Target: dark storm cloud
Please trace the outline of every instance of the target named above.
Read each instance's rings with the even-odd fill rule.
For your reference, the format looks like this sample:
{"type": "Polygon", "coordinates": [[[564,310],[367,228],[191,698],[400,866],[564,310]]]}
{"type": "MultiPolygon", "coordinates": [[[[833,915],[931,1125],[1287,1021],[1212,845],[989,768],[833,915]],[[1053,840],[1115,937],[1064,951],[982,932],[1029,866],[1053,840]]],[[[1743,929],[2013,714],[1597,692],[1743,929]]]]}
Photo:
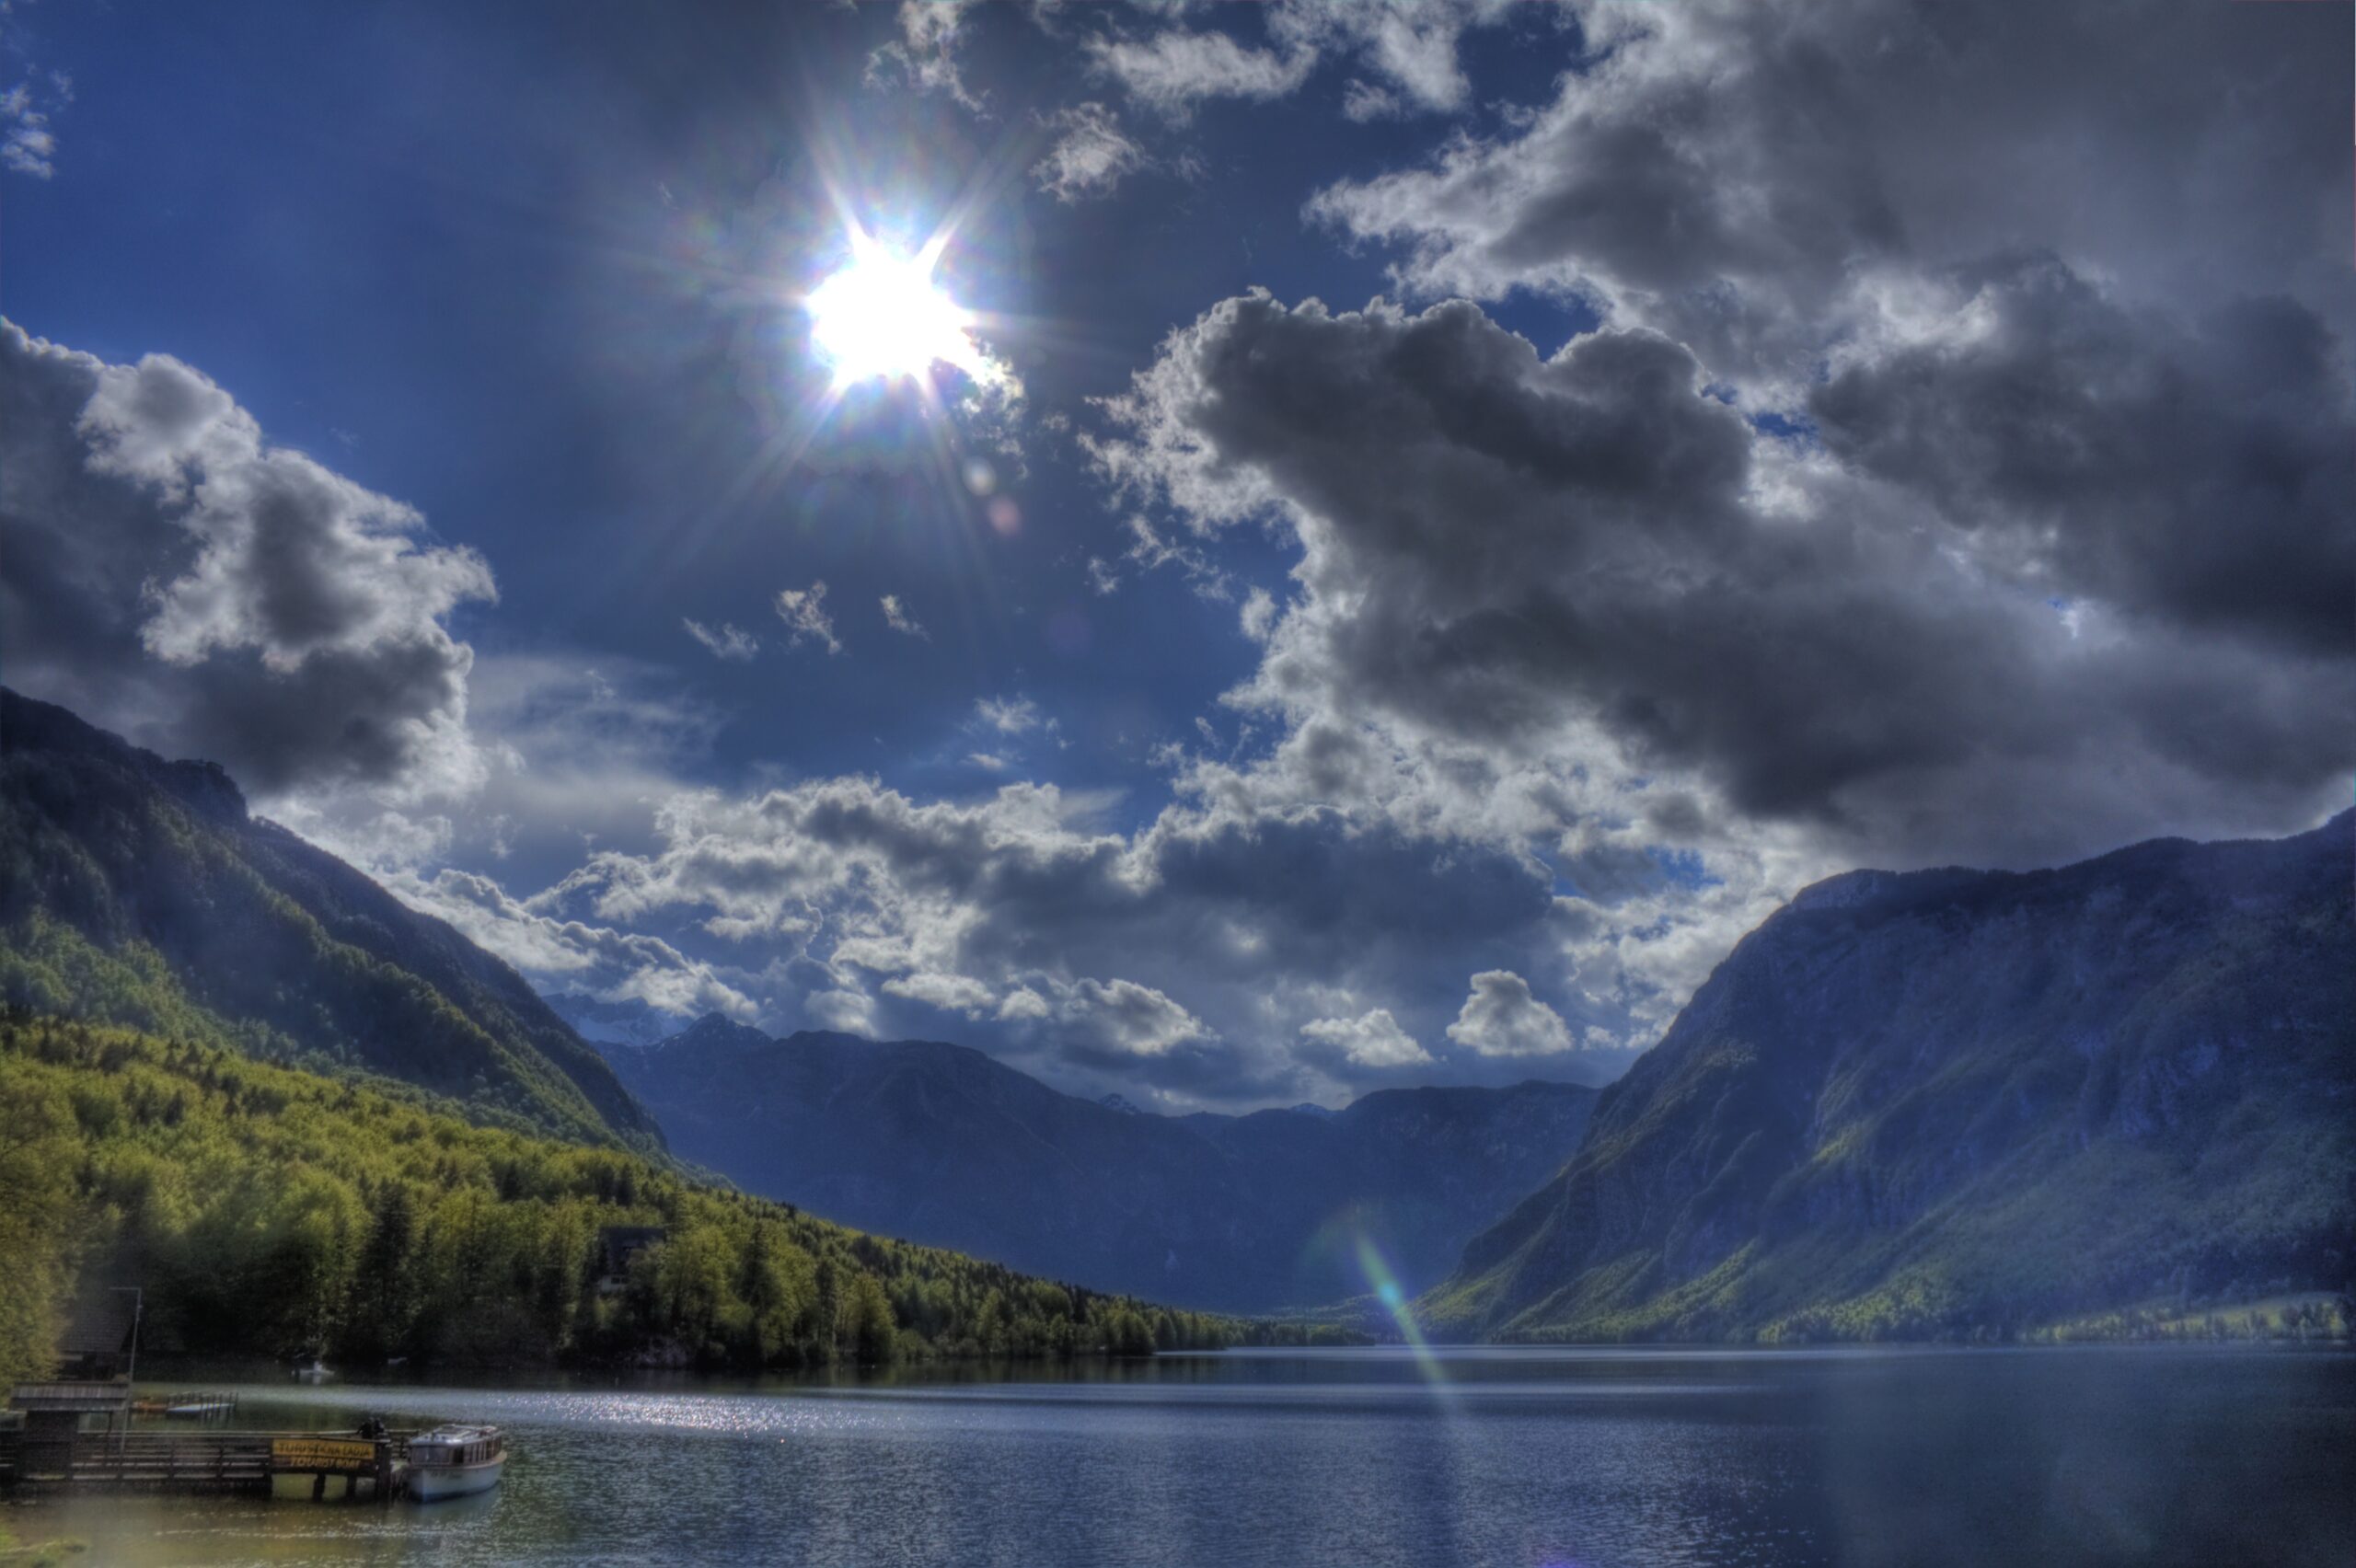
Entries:
{"type": "Polygon", "coordinates": [[[118,366],[36,340],[0,323],[0,594],[5,594],[7,679],[170,753],[214,757],[263,793],[352,783],[404,795],[467,788],[480,773],[464,722],[470,650],[450,637],[443,619],[458,602],[492,596],[489,569],[470,551],[420,545],[415,513],[344,479],[301,454],[266,444],[254,420],[202,374],[165,355],[118,366]]]}
{"type": "Polygon", "coordinates": [[[1964,282],[1963,329],[1842,366],[1808,400],[1828,447],[1855,467],[1934,500],[1944,512],[2004,552],[2035,559],[2057,593],[2094,594],[2135,612],[2192,627],[2270,633],[2290,645],[2343,656],[2356,651],[2356,415],[2336,340],[2309,308],[2281,296],[2237,302],[2185,325],[2158,311],[2127,309],[2048,256],[1986,268],[1964,282]]]}
{"type": "MultiPolygon", "coordinates": [[[[1693,768],[1746,813],[1824,823],[1896,857],[2014,858],[2052,837],[2096,842],[2193,807],[2222,822],[2306,810],[2355,756],[2356,668],[2329,651],[2289,652],[2204,603],[2180,603],[2119,566],[2128,508],[2028,510],[2015,490],[2044,471],[2027,448],[2097,445],[2100,386],[2047,417],[1988,418],[1925,483],[1892,432],[1888,463],[1845,467],[1832,455],[1761,434],[1715,395],[1690,351],[1646,329],[1583,335],[1550,361],[1461,301],[1414,315],[1386,306],[1339,316],[1254,296],[1225,302],[1177,336],[1116,412],[1129,438],[1102,449],[1109,474],[1163,493],[1203,529],[1276,508],[1296,522],[1309,597],[1276,629],[1255,694],[1292,712],[1384,711],[1425,732],[1533,754],[1589,732],[1621,747],[1630,768],[1693,768]],[[1946,524],[1969,473],[1998,514],[1946,524]]],[[[2329,566],[2332,415],[2277,416],[2295,434],[2287,494],[2319,496],[2261,525],[2203,497],[2250,499],[2249,453],[2267,443],[2236,429],[2171,453],[2178,540],[2134,542],[2156,556],[2213,536],[2284,571],[2329,566]],[[2300,537],[2300,517],[2326,525],[2323,544],[2300,537]]],[[[1930,417],[1907,396],[1885,404],[1864,381],[1834,381],[1823,409],[1898,433],[1930,417]]],[[[2249,422],[2231,377],[2169,381],[2164,339],[2149,376],[2207,418],[2249,422]]],[[[1908,386],[1909,350],[1850,372],[1908,386]]],[[[2052,332],[2031,332],[2015,360],[2057,353],[2052,332]]],[[[2083,461],[2131,463],[2142,447],[2083,461]]],[[[1995,369],[1985,400],[2008,396],[1995,369]]]]}
{"type": "MultiPolygon", "coordinates": [[[[1311,210],[1351,235],[1401,244],[1400,275],[1415,289],[1493,296],[1518,286],[1583,291],[1692,341],[1723,375],[1809,353],[1856,277],[1882,267],[1945,267],[2025,247],[2090,259],[2137,292],[2213,304],[2246,293],[2344,294],[2349,196],[2344,140],[2319,133],[2347,115],[2346,73],[2325,64],[2348,52],[2347,17],[2316,7],[2082,4],[1974,6],[1931,0],[1690,0],[1656,6],[1601,2],[1578,6],[1591,61],[1563,78],[1555,99],[1497,138],[1455,137],[1428,164],[1330,187],[1311,210]]],[[[2350,320],[2345,298],[2328,306],[2342,330],[2350,320]]]]}

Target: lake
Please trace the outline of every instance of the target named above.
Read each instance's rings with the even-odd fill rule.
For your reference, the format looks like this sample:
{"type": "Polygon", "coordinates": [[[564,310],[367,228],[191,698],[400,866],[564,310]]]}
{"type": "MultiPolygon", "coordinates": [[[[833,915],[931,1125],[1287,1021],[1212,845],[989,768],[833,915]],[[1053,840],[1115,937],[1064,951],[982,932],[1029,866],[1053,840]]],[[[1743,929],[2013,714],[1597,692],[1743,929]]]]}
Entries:
{"type": "Polygon", "coordinates": [[[103,1568],[236,1564],[662,1565],[713,1563],[998,1565],[1001,1568],[1344,1568],[1463,1563],[1493,1568],[1845,1563],[2349,1563],[2356,1561],[2356,1355],[2260,1347],[1743,1352],[1634,1349],[1383,1349],[1239,1353],[1075,1368],[962,1369],[826,1383],[636,1377],[491,1388],[244,1385],[241,1424],[345,1425],[373,1408],[406,1424],[473,1417],[504,1425],[514,1455],[497,1494],[429,1506],[118,1497],[13,1509],[4,1517],[20,1538],[78,1535],[103,1568]]]}

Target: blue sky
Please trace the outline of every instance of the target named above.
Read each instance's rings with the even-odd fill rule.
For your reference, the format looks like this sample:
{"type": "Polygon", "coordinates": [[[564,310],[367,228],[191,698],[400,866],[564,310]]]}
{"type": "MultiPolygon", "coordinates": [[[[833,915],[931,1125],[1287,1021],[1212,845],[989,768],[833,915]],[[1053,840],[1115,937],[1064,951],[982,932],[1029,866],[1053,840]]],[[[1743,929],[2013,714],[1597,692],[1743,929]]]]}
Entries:
{"type": "MultiPolygon", "coordinates": [[[[1254,285],[1357,303],[1382,291],[1382,264],[1305,232],[1300,203],[1336,170],[1377,169],[1423,140],[1395,125],[1331,133],[1332,105],[1287,102],[1203,119],[1182,140],[1205,174],[1141,176],[1101,202],[1067,205],[1033,190],[1026,171],[1053,138],[1037,124],[1071,86],[1020,16],[977,15],[966,70],[989,80],[989,113],[863,78],[895,29],[889,10],[792,6],[662,25],[633,7],[588,12],[589,26],[522,8],[324,7],[304,13],[126,14],[68,6],[40,10],[36,57],[75,62],[71,177],[19,183],[11,195],[13,310],[40,334],[117,361],[170,352],[229,387],[272,437],[423,512],[436,533],[482,550],[499,576],[499,604],[460,617],[469,641],[690,664],[681,618],[759,628],[779,583],[824,580],[859,653],[818,670],[778,661],[694,668],[696,692],[727,711],[705,765],[722,778],[754,767],[864,771],[926,791],[977,788],[962,724],[980,699],[1027,696],[1053,709],[1063,743],[1036,775],[1088,788],[1125,788],[1255,662],[1228,605],[1167,582],[1101,605],[1086,561],[1120,555],[1117,520],[1067,441],[1034,434],[1005,491],[1022,508],[1018,536],[981,528],[982,502],[942,490],[906,395],[824,433],[803,467],[738,495],[774,418],[813,382],[788,297],[838,250],[828,170],[875,225],[921,235],[979,190],[948,271],[962,301],[1039,322],[1003,348],[1019,363],[1033,414],[1081,418],[1206,302],[1254,285]],[[880,594],[897,593],[934,635],[930,645],[878,636],[880,594]]],[[[1236,583],[1282,590],[1287,552],[1243,537],[1223,552],[1236,583]]],[[[1526,313],[1561,335],[1563,309],[1526,313]]]]}
{"type": "Polygon", "coordinates": [[[1808,880],[1861,864],[2050,863],[2152,834],[2290,832],[2345,798],[2349,757],[2347,256],[2345,7],[2222,7],[2119,36],[2096,9],[1977,20],[1902,6],[101,6],[43,0],[7,10],[6,317],[38,342],[10,356],[17,419],[6,678],[163,749],[224,756],[275,814],[560,987],[800,1026],[971,1040],[1068,1085],[1181,1104],[1337,1099],[1382,1083],[1610,1076],[1650,1041],[1738,935],[1808,880]],[[884,235],[952,234],[940,275],[1022,390],[992,411],[872,383],[799,426],[829,382],[797,301],[845,256],[844,211],[884,235]],[[214,421],[160,459],[141,444],[187,396],[214,421]],[[795,637],[779,598],[823,584],[827,631],[795,637]]]}

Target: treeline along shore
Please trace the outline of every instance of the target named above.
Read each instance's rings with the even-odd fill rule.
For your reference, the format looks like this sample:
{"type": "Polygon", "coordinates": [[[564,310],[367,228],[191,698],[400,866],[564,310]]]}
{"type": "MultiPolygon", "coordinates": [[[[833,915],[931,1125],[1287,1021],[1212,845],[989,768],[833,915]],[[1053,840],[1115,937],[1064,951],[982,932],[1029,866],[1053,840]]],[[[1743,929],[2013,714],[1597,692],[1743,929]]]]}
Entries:
{"type": "Polygon", "coordinates": [[[1207,1316],[1029,1276],[966,1256],[860,1233],[780,1205],[694,1181],[658,1158],[470,1123],[430,1093],[358,1075],[334,1078],[258,1061],[216,1047],[13,1010],[0,1014],[0,1380],[40,1374],[75,1293],[137,1283],[149,1305],[143,1342],[150,1351],[229,1357],[325,1354],[349,1364],[661,1364],[750,1370],[944,1357],[1087,1357],[1334,1338],[1338,1330],[1207,1316]]]}

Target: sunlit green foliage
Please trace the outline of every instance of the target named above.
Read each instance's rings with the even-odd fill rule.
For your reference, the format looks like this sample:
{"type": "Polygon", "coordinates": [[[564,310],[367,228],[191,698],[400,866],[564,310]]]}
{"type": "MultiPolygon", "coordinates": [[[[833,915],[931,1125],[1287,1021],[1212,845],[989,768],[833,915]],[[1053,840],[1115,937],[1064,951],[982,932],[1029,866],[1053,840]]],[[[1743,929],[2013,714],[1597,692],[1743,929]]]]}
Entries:
{"type": "Polygon", "coordinates": [[[338,1079],[256,1061],[219,1047],[14,1013],[0,1020],[0,1376],[39,1367],[72,1276],[145,1286],[149,1348],[192,1353],[515,1363],[605,1359],[751,1368],[945,1356],[1129,1355],[1275,1337],[1285,1331],[1163,1309],[1018,1274],[985,1262],[854,1232],[781,1205],[686,1180],[669,1167],[620,1148],[566,1143],[464,1121],[427,1095],[377,1080],[338,1079]],[[612,1225],[664,1228],[618,1277],[600,1277],[600,1231],[612,1225]]]}

